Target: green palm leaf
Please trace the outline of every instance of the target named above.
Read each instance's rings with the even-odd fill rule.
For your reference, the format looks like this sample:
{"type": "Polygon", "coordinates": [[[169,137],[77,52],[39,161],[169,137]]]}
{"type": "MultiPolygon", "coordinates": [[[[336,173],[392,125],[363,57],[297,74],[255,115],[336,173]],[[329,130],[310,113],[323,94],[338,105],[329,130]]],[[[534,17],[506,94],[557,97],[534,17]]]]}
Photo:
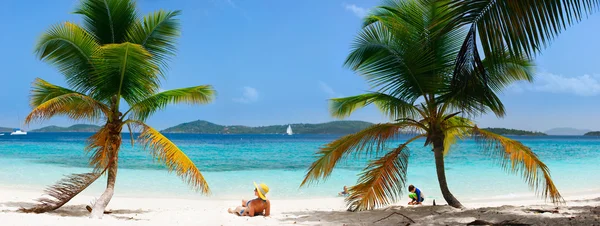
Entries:
{"type": "Polygon", "coordinates": [[[459,26],[468,25],[474,27],[478,30],[478,36],[481,41],[481,45],[486,57],[497,51],[501,51],[507,46],[511,55],[516,56],[524,55],[531,56],[545,47],[561,32],[574,23],[597,11],[600,5],[600,1],[596,0],[505,0],[501,1],[493,0],[473,0],[469,1],[453,0],[448,3],[452,10],[461,15],[458,19],[459,26]]]}
{"type": "Polygon", "coordinates": [[[133,43],[141,45],[152,54],[153,60],[156,64],[160,65],[161,69],[167,67],[169,57],[174,56],[176,51],[176,40],[179,36],[179,21],[175,18],[180,15],[182,11],[167,11],[159,10],[144,17],[143,21],[139,21],[135,23],[130,31],[128,40],[133,43]]]}
{"type": "Polygon", "coordinates": [[[121,43],[127,41],[127,35],[132,26],[135,22],[137,18],[134,2],[129,0],[83,0],[74,13],[84,16],[84,28],[94,35],[98,43],[102,44],[121,43]]]}
{"type": "Polygon", "coordinates": [[[133,119],[143,121],[147,119],[150,115],[159,110],[165,108],[169,104],[176,103],[199,104],[206,104],[212,102],[216,93],[212,86],[206,85],[199,86],[184,88],[170,90],[155,94],[138,103],[131,107],[132,117],[133,119]]]}
{"type": "Polygon", "coordinates": [[[385,5],[377,8],[372,15],[367,18],[365,26],[359,33],[345,64],[365,77],[372,87],[409,102],[413,102],[420,96],[430,100],[429,94],[437,94],[444,85],[446,76],[450,72],[460,45],[456,38],[465,35],[461,30],[454,30],[446,31],[446,25],[450,22],[443,20],[445,14],[434,5],[428,5],[421,1],[390,1],[385,5]],[[422,15],[432,15],[426,17],[422,15]]]}
{"type": "Polygon", "coordinates": [[[57,67],[62,74],[65,75],[68,84],[76,90],[82,92],[87,92],[93,88],[90,82],[93,70],[92,57],[93,53],[100,47],[92,35],[77,25],[72,23],[67,22],[53,26],[46,32],[42,36],[38,41],[35,51],[39,58],[57,67]]]}
{"type": "MultiPolygon", "coordinates": [[[[477,61],[478,58],[473,56],[459,63],[453,76],[448,82],[438,100],[440,102],[446,102],[451,105],[451,109],[455,110],[459,110],[470,115],[475,115],[490,111],[501,117],[505,115],[505,109],[497,94],[509,85],[517,81],[533,81],[533,65],[529,59],[524,57],[515,57],[511,56],[505,51],[499,51],[480,62],[477,61]],[[479,63],[473,63],[474,60],[479,63]]],[[[476,36],[472,36],[473,42],[476,36]]],[[[469,48],[477,48],[473,46],[469,48]]],[[[475,35],[471,32],[470,35],[475,35]]]]}
{"type": "Polygon", "coordinates": [[[371,104],[375,104],[380,111],[392,120],[395,120],[400,118],[413,117],[417,115],[416,107],[413,104],[383,93],[376,92],[365,94],[341,98],[335,98],[330,100],[330,109],[332,117],[343,118],[350,116],[353,112],[359,108],[362,108],[371,104]]]}
{"type": "Polygon", "coordinates": [[[104,100],[108,100],[114,96],[120,96],[131,105],[139,102],[148,97],[157,91],[159,86],[158,74],[158,66],[152,63],[150,54],[140,45],[129,43],[123,43],[121,44],[109,44],[102,46],[98,52],[94,56],[94,63],[97,69],[97,73],[93,82],[96,88],[93,94],[95,99],[104,100]]]}
{"type": "Polygon", "coordinates": [[[49,83],[43,80],[38,78],[33,85],[31,104],[34,108],[26,118],[24,123],[28,124],[36,120],[45,120],[58,115],[63,115],[75,120],[88,119],[86,120],[97,121],[103,117],[107,117],[109,113],[108,107],[102,103],[97,101],[86,95],[55,85],[49,83]]]}

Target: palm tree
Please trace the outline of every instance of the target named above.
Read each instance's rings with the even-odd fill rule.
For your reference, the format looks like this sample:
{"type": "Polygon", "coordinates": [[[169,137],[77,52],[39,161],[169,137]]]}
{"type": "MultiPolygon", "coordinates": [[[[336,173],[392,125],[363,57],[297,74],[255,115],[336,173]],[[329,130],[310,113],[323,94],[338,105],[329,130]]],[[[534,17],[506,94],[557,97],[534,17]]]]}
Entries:
{"type": "Polygon", "coordinates": [[[390,1],[372,11],[367,17],[344,64],[362,75],[375,91],[365,94],[331,100],[330,112],[334,117],[341,118],[349,116],[357,109],[373,104],[392,121],[374,125],[357,133],[342,137],[324,146],[317,153],[317,160],[310,166],[301,187],[329,177],[338,162],[351,156],[376,158],[369,162],[359,177],[356,185],[350,188],[350,195],[346,200],[351,210],[366,210],[394,203],[399,199],[405,186],[409,155],[408,144],[424,138],[424,145],[432,148],[440,190],[449,205],[459,208],[463,205],[453,196],[448,187],[444,167],[444,158],[457,140],[473,137],[480,145],[483,151],[498,160],[500,166],[512,173],[521,175],[528,185],[544,198],[549,198],[554,204],[564,201],[551,179],[549,169],[530,149],[519,142],[479,128],[469,119],[473,116],[490,112],[499,117],[505,116],[505,109],[497,94],[514,81],[533,81],[531,57],[541,46],[572,22],[581,18],[582,12],[589,13],[596,1],[585,1],[590,5],[580,5],[580,1],[471,0],[467,1],[424,0],[390,1]],[[398,146],[388,149],[389,141],[407,133],[416,135],[398,146]],[[483,57],[478,52],[477,39],[482,39],[483,57]]]}
{"type": "Polygon", "coordinates": [[[51,27],[38,41],[36,52],[41,59],[58,68],[65,77],[69,88],[60,87],[38,78],[33,83],[31,102],[33,109],[26,119],[28,124],[36,120],[44,120],[60,115],[76,120],[103,121],[104,125],[99,131],[88,139],[86,151],[91,153],[90,164],[95,168],[92,173],[71,175],[49,189],[48,193],[52,198],[40,199],[40,204],[24,211],[43,212],[57,209],[82,191],[101,175],[107,172],[107,186],[105,192],[94,204],[91,216],[101,218],[114,192],[118,166],[118,156],[122,140],[121,133],[124,126],[128,127],[133,146],[133,131],[140,131],[138,139],[156,160],[166,165],[169,171],[174,171],[195,189],[203,193],[209,193],[209,187],[198,168],[176,145],[158,131],[144,123],[152,114],[173,103],[203,104],[212,102],[215,92],[211,86],[207,85],[176,89],[159,92],[160,80],[165,78],[164,74],[169,58],[175,54],[175,42],[179,34],[179,23],[177,17],[181,11],[166,11],[160,10],[141,17],[137,14],[135,2],[127,0],[83,0],[75,12],[83,17],[83,26],[68,22],[58,24],[51,27]]]}

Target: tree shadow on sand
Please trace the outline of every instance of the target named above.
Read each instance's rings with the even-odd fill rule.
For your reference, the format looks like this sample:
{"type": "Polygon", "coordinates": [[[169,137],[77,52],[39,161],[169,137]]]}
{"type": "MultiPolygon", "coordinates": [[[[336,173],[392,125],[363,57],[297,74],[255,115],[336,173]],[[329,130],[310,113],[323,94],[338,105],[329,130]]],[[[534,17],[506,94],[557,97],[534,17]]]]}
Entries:
{"type": "MultiPolygon", "coordinates": [[[[86,210],[86,205],[66,205],[56,210],[41,214],[47,214],[60,216],[65,217],[86,217],[90,215],[90,211],[86,210]]],[[[135,215],[140,214],[147,213],[151,211],[139,209],[135,210],[125,209],[110,209],[110,216],[118,219],[131,220],[142,220],[134,218],[135,215]],[[134,216],[128,216],[132,214],[134,216]]],[[[30,208],[39,203],[31,202],[1,202],[0,206],[11,207],[15,208],[15,210],[5,210],[1,212],[14,212],[23,213],[17,209],[22,208],[30,208]]],[[[28,213],[31,214],[36,214],[34,213],[28,213]]],[[[26,212],[22,214],[27,214],[26,212]]]]}
{"type": "Polygon", "coordinates": [[[357,212],[337,211],[283,212],[283,223],[307,225],[355,225],[359,226],[368,225],[596,225],[600,224],[600,206],[563,207],[541,206],[507,206],[471,209],[457,209],[447,206],[436,206],[408,207],[396,206],[378,210],[357,212]]]}

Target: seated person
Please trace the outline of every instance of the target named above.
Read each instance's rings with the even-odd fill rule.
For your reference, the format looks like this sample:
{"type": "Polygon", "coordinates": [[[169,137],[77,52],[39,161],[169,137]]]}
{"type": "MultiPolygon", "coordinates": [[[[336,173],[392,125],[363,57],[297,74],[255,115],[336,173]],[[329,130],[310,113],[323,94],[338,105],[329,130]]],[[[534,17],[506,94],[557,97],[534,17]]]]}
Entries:
{"type": "Polygon", "coordinates": [[[409,192],[409,199],[410,197],[412,201],[409,202],[408,205],[421,205],[424,200],[423,193],[417,188],[412,185],[411,184],[408,188],[409,192]]]}
{"type": "Polygon", "coordinates": [[[240,216],[248,216],[252,217],[256,215],[262,215],[266,217],[270,215],[270,201],[264,196],[268,193],[269,189],[267,185],[262,182],[259,186],[254,182],[255,189],[254,190],[254,194],[257,198],[250,200],[242,200],[242,206],[239,206],[234,209],[229,208],[228,211],[230,213],[234,213],[240,216]]]}
{"type": "Polygon", "coordinates": [[[346,185],[345,187],[344,185],[343,190],[343,191],[338,193],[339,196],[345,196],[349,195],[349,193],[346,185]]]}

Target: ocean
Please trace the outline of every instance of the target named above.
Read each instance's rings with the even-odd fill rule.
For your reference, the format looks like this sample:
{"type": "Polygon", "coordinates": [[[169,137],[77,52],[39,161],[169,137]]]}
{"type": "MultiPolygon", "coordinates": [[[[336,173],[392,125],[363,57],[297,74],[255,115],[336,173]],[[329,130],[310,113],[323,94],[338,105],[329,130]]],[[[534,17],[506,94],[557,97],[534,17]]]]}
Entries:
{"type": "MultiPolygon", "coordinates": [[[[356,183],[357,176],[366,165],[368,158],[355,159],[350,158],[340,163],[328,180],[306,187],[299,187],[309,165],[316,159],[315,152],[323,145],[341,136],[339,135],[223,135],[165,134],[192,159],[208,181],[212,193],[208,197],[193,191],[173,173],[169,173],[163,166],[153,161],[149,154],[139,144],[132,147],[128,135],[124,134],[120,157],[115,196],[151,197],[207,199],[236,199],[253,196],[253,182],[266,183],[271,189],[269,193],[271,199],[295,199],[337,197],[343,186],[356,183]]],[[[89,172],[88,157],[84,151],[85,141],[92,133],[30,133],[25,136],[0,136],[0,188],[29,190],[42,192],[45,187],[54,183],[67,174],[89,172]]],[[[465,140],[457,143],[446,159],[446,170],[449,187],[456,197],[463,202],[491,199],[534,197],[534,193],[519,176],[507,173],[472,140],[465,140]]],[[[544,136],[536,137],[520,136],[513,137],[531,148],[550,168],[552,177],[559,190],[564,194],[580,194],[600,191],[600,139],[594,137],[572,136],[544,136]]],[[[442,199],[436,177],[433,154],[430,149],[423,147],[423,140],[418,140],[409,146],[411,152],[408,169],[408,182],[420,188],[428,199],[442,199]]],[[[84,192],[99,197],[107,181],[103,176],[84,192]]],[[[396,141],[391,142],[390,146],[395,145],[409,137],[401,137],[396,141]]]]}

